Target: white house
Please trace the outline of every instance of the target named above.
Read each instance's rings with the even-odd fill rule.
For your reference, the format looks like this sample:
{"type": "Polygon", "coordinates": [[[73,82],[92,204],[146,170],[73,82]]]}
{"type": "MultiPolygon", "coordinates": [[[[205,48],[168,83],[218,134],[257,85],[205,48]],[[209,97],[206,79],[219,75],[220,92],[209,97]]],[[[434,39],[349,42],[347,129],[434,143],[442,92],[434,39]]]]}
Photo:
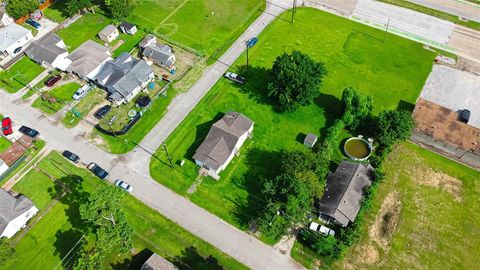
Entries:
{"type": "Polygon", "coordinates": [[[205,139],[196,151],[193,157],[197,165],[198,165],[207,170],[208,175],[218,180],[220,178],[218,175],[221,171],[225,169],[235,155],[239,155],[239,150],[247,138],[252,136],[254,122],[242,114],[237,112],[229,112],[224,115],[224,117],[212,125],[205,139]]]}
{"type": "Polygon", "coordinates": [[[5,237],[10,238],[16,234],[19,231],[26,226],[27,222],[39,211],[35,206],[31,200],[26,197],[22,195],[15,197],[10,194],[6,191],[0,188],[0,237],[5,237]]]}
{"type": "Polygon", "coordinates": [[[9,168],[9,167],[4,161],[0,159],[0,176],[2,176],[9,168]]]}
{"type": "Polygon", "coordinates": [[[119,33],[118,29],[114,26],[110,24],[111,25],[108,25],[99,32],[98,35],[101,40],[106,42],[109,43],[118,38],[119,34],[119,33]]]}
{"type": "Polygon", "coordinates": [[[14,21],[6,12],[4,8],[0,8],[0,28],[3,27],[5,27],[13,23],[14,21]]]}
{"type": "Polygon", "coordinates": [[[66,60],[68,53],[66,46],[64,42],[58,35],[54,34],[47,34],[47,35],[38,40],[33,41],[24,52],[30,59],[43,66],[53,68],[57,68],[63,71],[65,71],[70,62],[66,60]]]}
{"type": "Polygon", "coordinates": [[[0,29],[0,57],[16,56],[21,52],[26,44],[33,40],[33,36],[31,31],[15,23],[12,23],[7,26],[0,29]]]}
{"type": "Polygon", "coordinates": [[[66,57],[66,60],[68,64],[66,71],[72,73],[76,75],[82,79],[87,81],[95,79],[100,70],[106,62],[112,59],[109,49],[93,41],[88,40],[66,57]]]}
{"type": "Polygon", "coordinates": [[[134,25],[125,21],[121,23],[119,27],[123,33],[131,35],[134,35],[137,31],[137,27],[134,25]]]}

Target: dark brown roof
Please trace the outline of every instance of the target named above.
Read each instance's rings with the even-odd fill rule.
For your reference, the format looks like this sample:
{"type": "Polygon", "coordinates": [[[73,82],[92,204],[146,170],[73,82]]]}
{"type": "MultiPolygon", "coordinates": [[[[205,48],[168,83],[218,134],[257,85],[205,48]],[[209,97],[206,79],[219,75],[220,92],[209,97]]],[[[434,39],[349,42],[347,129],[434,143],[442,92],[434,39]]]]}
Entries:
{"type": "Polygon", "coordinates": [[[199,147],[193,157],[196,160],[198,160],[209,167],[216,170],[222,166],[227,160],[229,156],[233,153],[235,145],[236,145],[240,137],[244,135],[253,125],[253,121],[246,117],[242,114],[237,112],[227,112],[224,117],[215,123],[214,123],[202,144],[199,147]]]}
{"type": "Polygon", "coordinates": [[[374,169],[368,164],[357,163],[346,161],[342,161],[339,165],[334,173],[330,173],[327,178],[327,184],[325,192],[319,203],[319,212],[327,215],[335,219],[340,225],[345,226],[354,221],[360,209],[364,188],[371,185],[371,179],[374,169]]]}
{"type": "Polygon", "coordinates": [[[457,112],[451,110],[442,106],[420,98],[417,103],[413,113],[413,117],[416,125],[415,131],[426,135],[440,141],[448,143],[465,150],[477,153],[480,153],[480,129],[459,121],[457,112]]]}
{"type": "Polygon", "coordinates": [[[19,159],[25,154],[26,150],[32,146],[32,141],[34,140],[30,137],[23,135],[20,138],[12,144],[9,148],[0,154],[0,159],[2,159],[9,167],[11,166],[19,159]]]}

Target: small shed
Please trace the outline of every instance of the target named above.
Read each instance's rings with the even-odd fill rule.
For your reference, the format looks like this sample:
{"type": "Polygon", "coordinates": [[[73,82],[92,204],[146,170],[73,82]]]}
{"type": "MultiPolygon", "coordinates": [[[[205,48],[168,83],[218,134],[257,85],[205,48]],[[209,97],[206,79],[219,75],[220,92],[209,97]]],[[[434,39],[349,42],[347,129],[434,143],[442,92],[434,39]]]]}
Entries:
{"type": "Polygon", "coordinates": [[[101,40],[106,42],[109,43],[116,39],[119,35],[118,29],[114,26],[110,24],[111,25],[108,25],[99,32],[98,35],[101,40]]]}
{"type": "Polygon", "coordinates": [[[312,133],[308,133],[305,138],[304,141],[304,145],[310,148],[312,148],[314,146],[317,141],[318,137],[316,135],[312,133]]]}
{"type": "Polygon", "coordinates": [[[134,25],[125,21],[121,23],[119,27],[122,32],[126,34],[134,35],[137,31],[137,27],[134,25]]]}

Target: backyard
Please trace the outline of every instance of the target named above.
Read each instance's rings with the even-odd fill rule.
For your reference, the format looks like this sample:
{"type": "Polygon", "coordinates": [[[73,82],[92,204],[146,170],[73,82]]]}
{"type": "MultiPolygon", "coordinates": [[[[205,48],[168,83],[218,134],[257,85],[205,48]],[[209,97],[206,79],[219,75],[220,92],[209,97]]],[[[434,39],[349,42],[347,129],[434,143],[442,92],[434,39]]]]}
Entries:
{"type": "Polygon", "coordinates": [[[76,126],[80,121],[80,117],[84,117],[88,115],[92,110],[94,108],[105,100],[106,92],[103,90],[95,87],[94,89],[87,93],[85,97],[84,97],[73,107],[71,111],[66,114],[63,120],[64,126],[68,128],[72,128],[76,126]]]}
{"type": "Polygon", "coordinates": [[[111,20],[98,13],[94,14],[88,12],[75,22],[67,27],[61,30],[57,33],[64,41],[68,48],[68,51],[71,52],[78,47],[83,43],[88,40],[92,40],[98,42],[100,45],[105,43],[99,39],[97,35],[105,26],[111,23],[111,20]]]}
{"type": "Polygon", "coordinates": [[[69,101],[73,101],[72,97],[75,92],[82,86],[75,82],[71,82],[54,88],[48,92],[44,92],[32,103],[32,107],[37,108],[49,115],[51,115],[57,112],[63,108],[69,101]]]}
{"type": "Polygon", "coordinates": [[[8,69],[0,72],[0,88],[5,90],[10,93],[14,93],[27,85],[42,72],[44,68],[38,65],[27,57],[22,57],[20,60],[8,69]]]}
{"type": "MultiPolygon", "coordinates": [[[[386,177],[379,189],[372,209],[365,218],[366,227],[359,243],[351,247],[344,259],[332,267],[338,269],[475,269],[480,262],[480,258],[475,255],[480,254],[480,215],[478,211],[480,204],[480,173],[476,171],[410,143],[403,143],[395,148],[385,165],[386,177]]],[[[295,251],[292,255],[297,258],[295,251]]]]}
{"type": "MultiPolygon", "coordinates": [[[[435,53],[423,49],[421,44],[391,35],[383,42],[383,32],[318,10],[302,8],[297,12],[295,24],[286,23],[289,14],[284,14],[264,31],[259,37],[259,42],[250,52],[250,69],[242,73],[247,79],[247,85],[239,87],[223,79],[214,87],[166,141],[167,148],[175,163],[173,170],[167,166],[168,160],[163,150],[159,149],[156,155],[159,159],[151,160],[151,175],[158,181],[180,194],[188,197],[195,203],[241,229],[247,229],[252,218],[266,204],[259,196],[259,180],[263,177],[274,177],[278,167],[279,151],[284,150],[305,149],[302,143],[304,134],[312,132],[322,136],[325,130],[338,115],[340,106],[340,96],[345,87],[352,86],[374,98],[374,113],[387,109],[411,109],[416,100],[431,69],[435,53]],[[268,70],[277,56],[284,52],[289,52],[297,48],[315,59],[325,62],[328,74],[320,90],[321,94],[314,103],[291,113],[278,113],[271,105],[265,89],[268,78],[268,70]],[[255,122],[253,140],[248,140],[241,150],[241,155],[233,159],[227,169],[221,173],[219,182],[206,177],[193,194],[186,192],[198,178],[198,168],[192,160],[193,154],[205,137],[211,125],[229,110],[240,111],[255,122]],[[186,161],[182,167],[178,165],[182,159],[186,161]]],[[[234,66],[241,69],[246,59],[241,57],[234,66]]],[[[263,240],[272,243],[268,238],[263,240]]]]}
{"type": "MultiPolygon", "coordinates": [[[[77,167],[65,160],[59,153],[53,152],[44,159],[30,172],[18,183],[14,186],[14,190],[22,193],[33,200],[41,212],[37,215],[35,219],[44,214],[40,220],[35,220],[34,225],[20,240],[18,235],[14,240],[16,244],[13,262],[8,265],[1,265],[0,269],[28,269],[33,264],[39,269],[54,269],[59,266],[66,269],[72,266],[74,261],[67,254],[71,249],[73,254],[77,254],[78,250],[74,246],[82,236],[83,225],[79,219],[78,207],[92,192],[107,187],[105,183],[100,181],[85,169],[77,167]],[[58,197],[62,190],[58,184],[53,184],[55,179],[67,185],[71,191],[64,196],[58,197]],[[61,263],[61,258],[67,258],[61,263]],[[58,201],[52,199],[57,197],[58,201]]],[[[109,256],[110,261],[105,262],[105,266],[116,269],[137,269],[147,258],[141,255],[152,251],[171,260],[176,264],[184,263],[193,269],[208,269],[208,265],[213,261],[209,256],[215,258],[219,264],[229,269],[246,269],[245,267],[207,243],[197,238],[131,196],[127,195],[122,206],[131,225],[135,228],[134,249],[132,254],[119,256],[115,253],[109,256]]]]}

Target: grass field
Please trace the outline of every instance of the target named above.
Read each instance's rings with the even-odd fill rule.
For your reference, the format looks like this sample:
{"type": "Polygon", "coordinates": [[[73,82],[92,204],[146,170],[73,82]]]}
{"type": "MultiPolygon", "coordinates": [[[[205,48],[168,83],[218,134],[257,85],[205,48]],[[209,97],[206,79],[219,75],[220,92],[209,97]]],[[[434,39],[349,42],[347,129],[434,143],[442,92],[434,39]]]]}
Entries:
{"type": "MultiPolygon", "coordinates": [[[[106,93],[103,89],[95,88],[91,91],[72,108],[77,112],[83,117],[89,114],[93,108],[105,100],[106,93]]],[[[80,118],[76,116],[71,112],[68,112],[63,120],[63,125],[68,128],[72,128],[80,122],[80,118]]]]}
{"type": "Polygon", "coordinates": [[[8,69],[0,72],[0,88],[5,90],[10,93],[14,93],[24,87],[28,84],[41,73],[43,72],[44,68],[38,65],[27,57],[22,57],[20,60],[8,69]]]}
{"type": "Polygon", "coordinates": [[[155,0],[139,0],[135,8],[127,20],[175,42],[194,49],[208,56],[227,48],[260,13],[260,8],[264,8],[265,2],[260,0],[246,0],[242,1],[226,0],[173,0],[169,1],[155,0]]]}
{"type": "Polygon", "coordinates": [[[480,258],[475,255],[480,254],[480,214],[478,210],[480,206],[480,173],[410,143],[403,143],[389,157],[385,167],[387,174],[385,182],[380,186],[372,210],[365,216],[368,226],[365,230],[360,242],[349,250],[344,260],[333,267],[343,269],[347,268],[354,269],[476,269],[480,262],[480,258]]]}
{"type": "Polygon", "coordinates": [[[65,103],[69,101],[73,101],[72,96],[80,86],[78,83],[72,82],[56,87],[48,92],[48,95],[56,99],[56,102],[50,102],[47,100],[43,100],[40,96],[32,103],[32,107],[37,108],[49,115],[51,115],[57,112],[64,107],[65,103]]]}
{"type": "Polygon", "coordinates": [[[107,18],[100,14],[87,13],[75,22],[66,28],[62,29],[57,33],[64,41],[68,48],[69,52],[71,52],[78,47],[83,43],[88,40],[92,40],[97,42],[101,44],[105,43],[99,39],[97,35],[105,26],[111,23],[111,20],[107,18]]]}
{"type": "MultiPolygon", "coordinates": [[[[425,50],[417,43],[391,35],[387,36],[386,43],[379,40],[383,33],[377,30],[318,10],[298,8],[295,25],[278,19],[259,36],[259,43],[251,50],[250,59],[251,66],[248,72],[244,73],[249,83],[243,87],[239,87],[225,80],[221,80],[207,95],[168,139],[166,143],[170,154],[176,163],[183,159],[187,161],[183,167],[176,166],[172,169],[165,165],[168,161],[161,148],[156,155],[160,160],[151,160],[151,174],[158,181],[236,226],[245,229],[254,213],[263,208],[265,204],[259,196],[258,179],[262,177],[273,177],[278,166],[279,151],[283,149],[305,149],[302,144],[303,134],[310,132],[322,135],[326,128],[339,113],[341,93],[345,87],[354,86],[364,93],[374,97],[374,113],[384,109],[409,108],[415,102],[430,71],[435,54],[425,50]],[[275,58],[282,53],[294,50],[298,49],[314,58],[325,62],[329,74],[320,90],[321,94],[314,104],[304,107],[293,113],[278,114],[269,103],[265,90],[268,72],[275,58]],[[221,175],[219,182],[206,178],[194,194],[188,196],[187,191],[196,178],[198,168],[192,160],[193,154],[206,135],[213,122],[230,110],[241,112],[252,119],[255,123],[253,140],[248,140],[242,148],[240,157],[235,158],[221,175]]],[[[234,66],[241,67],[246,59],[240,58],[234,66]]],[[[282,18],[286,19],[290,14],[284,14],[282,18]]]]}
{"type": "Polygon", "coordinates": [[[53,5],[49,6],[47,9],[43,10],[44,16],[53,21],[60,23],[64,21],[68,18],[68,15],[66,11],[66,5],[67,1],[65,0],[56,0],[53,5]]]}
{"type": "Polygon", "coordinates": [[[118,47],[112,54],[112,58],[118,57],[121,53],[126,52],[131,52],[142,39],[144,38],[146,34],[142,30],[138,30],[135,34],[136,35],[130,35],[121,33],[117,41],[118,42],[123,41],[123,44],[118,47]]]}
{"type": "MultiPolygon", "coordinates": [[[[1,153],[10,147],[11,143],[12,144],[9,140],[2,136],[0,136],[0,153],[1,153]]],[[[2,118],[1,116],[0,119],[2,118]]]]}
{"type": "MultiPolygon", "coordinates": [[[[458,16],[441,11],[420,5],[410,2],[406,0],[379,0],[379,1],[391,4],[409,9],[423,13],[445,20],[450,21],[456,24],[471,28],[476,30],[480,30],[480,22],[472,21],[468,21],[460,20],[458,16]]],[[[477,1],[477,3],[480,3],[476,0],[469,0],[472,1],[477,1]]]]}
{"type": "MultiPolygon", "coordinates": [[[[31,172],[14,186],[14,190],[25,194],[30,197],[41,210],[46,211],[45,207],[60,190],[58,185],[54,185],[49,177],[52,177],[69,185],[71,192],[47,211],[45,216],[16,244],[14,262],[8,265],[0,265],[0,269],[29,269],[33,265],[38,269],[58,269],[71,267],[73,260],[65,260],[62,265],[61,258],[65,257],[82,235],[82,225],[79,219],[78,205],[87,198],[91,192],[104,188],[106,184],[96,178],[87,170],[77,167],[63,159],[59,153],[53,152],[41,161],[38,166],[45,172],[31,172]],[[72,179],[81,179],[80,184],[72,179]]],[[[229,269],[246,269],[245,267],[207,243],[197,238],[143,204],[131,196],[127,196],[122,206],[129,221],[135,229],[136,233],[134,241],[135,252],[130,255],[117,256],[116,253],[109,256],[111,260],[105,263],[106,268],[121,269],[139,269],[141,264],[147,259],[142,256],[148,249],[172,260],[180,260],[187,263],[193,269],[208,269],[207,257],[211,256],[218,260],[219,264],[229,269]],[[195,247],[197,252],[191,253],[192,247],[195,247]]]]}

